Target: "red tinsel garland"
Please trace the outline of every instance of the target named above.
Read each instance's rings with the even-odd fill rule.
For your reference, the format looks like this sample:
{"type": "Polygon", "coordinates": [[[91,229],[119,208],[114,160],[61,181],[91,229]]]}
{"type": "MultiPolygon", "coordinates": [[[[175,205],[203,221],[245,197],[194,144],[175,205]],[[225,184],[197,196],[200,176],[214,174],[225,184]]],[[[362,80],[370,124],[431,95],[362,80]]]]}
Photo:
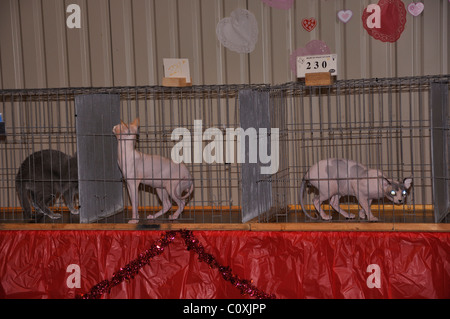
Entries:
{"type": "Polygon", "coordinates": [[[187,250],[191,250],[198,254],[198,261],[205,262],[213,269],[218,269],[224,279],[228,281],[235,287],[239,289],[242,295],[247,295],[259,299],[275,299],[275,294],[268,294],[254,286],[251,281],[243,279],[232,273],[231,267],[221,265],[214,256],[206,252],[203,246],[190,230],[180,230],[178,231],[168,231],[163,234],[160,239],[156,240],[151,247],[140,254],[137,258],[115,272],[110,280],[104,280],[93,286],[89,292],[85,294],[78,294],[76,298],[87,299],[98,299],[105,293],[109,293],[111,288],[119,284],[125,280],[128,281],[136,276],[141,268],[150,263],[152,258],[163,253],[165,248],[173,242],[178,232],[184,240],[187,250]]]}

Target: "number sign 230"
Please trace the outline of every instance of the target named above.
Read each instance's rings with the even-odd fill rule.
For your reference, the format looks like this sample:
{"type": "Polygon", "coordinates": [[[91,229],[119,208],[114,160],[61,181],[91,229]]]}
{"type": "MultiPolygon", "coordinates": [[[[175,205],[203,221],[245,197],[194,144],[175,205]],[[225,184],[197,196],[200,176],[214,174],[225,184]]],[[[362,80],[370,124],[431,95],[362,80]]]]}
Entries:
{"type": "Polygon", "coordinates": [[[302,56],[297,57],[297,78],[305,77],[305,73],[329,72],[333,75],[337,75],[337,56],[338,55],[334,54],[329,55],[302,56]]]}

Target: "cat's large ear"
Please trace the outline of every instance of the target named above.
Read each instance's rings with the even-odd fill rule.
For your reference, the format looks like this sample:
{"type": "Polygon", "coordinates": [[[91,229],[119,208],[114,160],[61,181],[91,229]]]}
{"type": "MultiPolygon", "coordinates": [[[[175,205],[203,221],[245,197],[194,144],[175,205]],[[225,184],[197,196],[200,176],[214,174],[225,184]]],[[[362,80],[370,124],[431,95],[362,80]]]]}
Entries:
{"type": "Polygon", "coordinates": [[[131,123],[129,125],[130,132],[132,132],[136,134],[137,134],[139,125],[139,118],[135,118],[135,120],[131,123]]]}
{"type": "Polygon", "coordinates": [[[112,131],[113,131],[114,134],[119,135],[124,134],[128,132],[128,128],[126,124],[122,121],[121,122],[121,123],[114,126],[112,131]]]}
{"type": "Polygon", "coordinates": [[[411,187],[412,183],[412,178],[410,177],[406,178],[403,181],[403,182],[405,189],[409,189],[411,187]]]}
{"type": "Polygon", "coordinates": [[[390,180],[386,178],[383,177],[383,188],[386,188],[392,184],[390,180]]]}
{"type": "Polygon", "coordinates": [[[138,127],[140,125],[140,121],[139,118],[135,118],[135,120],[129,125],[132,125],[138,127]]]}

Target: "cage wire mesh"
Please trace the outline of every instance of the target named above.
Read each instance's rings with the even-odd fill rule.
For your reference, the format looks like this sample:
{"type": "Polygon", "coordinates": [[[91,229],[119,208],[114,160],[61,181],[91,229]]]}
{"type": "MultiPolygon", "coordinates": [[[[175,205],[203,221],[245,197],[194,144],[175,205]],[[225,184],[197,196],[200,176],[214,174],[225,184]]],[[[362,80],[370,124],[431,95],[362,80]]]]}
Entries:
{"type": "MultiPolygon", "coordinates": [[[[429,93],[429,86],[433,78],[380,79],[341,81],[330,87],[307,87],[296,84],[273,89],[272,93],[275,106],[272,110],[280,115],[284,112],[286,121],[284,138],[287,144],[289,177],[277,180],[282,191],[277,192],[278,196],[288,196],[288,206],[272,216],[263,216],[268,220],[288,222],[304,222],[312,220],[304,214],[299,204],[301,195],[299,191],[303,177],[310,167],[322,160],[335,158],[342,159],[351,159],[368,167],[382,171],[389,178],[401,181],[408,177],[413,177],[413,185],[404,205],[395,205],[384,196],[371,204],[374,215],[381,221],[392,222],[433,222],[432,160],[429,93]]],[[[357,198],[343,196],[340,203],[342,209],[357,215],[360,208],[357,198]]],[[[314,215],[313,199],[318,190],[313,187],[306,196],[304,209],[314,215]]],[[[322,207],[336,221],[348,222],[349,220],[335,211],[326,201],[322,207]]],[[[329,182],[333,181],[328,176],[322,176],[329,182]]]]}
{"type": "MultiPolygon", "coordinates": [[[[410,176],[414,181],[404,204],[396,205],[384,197],[370,203],[372,212],[381,222],[432,222],[436,220],[434,190],[435,185],[444,185],[448,192],[440,199],[448,209],[450,165],[447,145],[443,145],[444,152],[442,172],[434,172],[430,87],[434,83],[445,83],[447,99],[450,76],[428,76],[386,79],[370,79],[338,81],[329,87],[308,87],[299,82],[275,86],[263,85],[230,85],[198,86],[182,88],[145,87],[84,88],[7,90],[0,90],[0,112],[5,125],[5,133],[0,132],[0,222],[79,223],[81,217],[71,213],[53,188],[50,209],[62,217],[56,219],[37,213],[34,207],[31,217],[25,214],[16,190],[16,179],[21,163],[34,152],[49,149],[61,151],[69,156],[76,156],[77,146],[75,95],[100,94],[120,94],[120,117],[126,124],[139,117],[140,124],[136,147],[143,153],[160,155],[169,158],[177,141],[171,137],[176,128],[185,128],[192,140],[199,138],[202,152],[211,140],[203,139],[204,132],[209,128],[216,128],[225,135],[228,128],[236,129],[241,126],[239,94],[243,89],[269,93],[270,126],[278,129],[279,165],[276,173],[261,177],[255,184],[270,186],[270,208],[260,203],[267,201],[267,193],[261,193],[260,199],[251,204],[258,208],[258,215],[253,222],[323,222],[321,218],[312,221],[304,212],[316,216],[313,200],[316,190],[310,186],[304,194],[304,207],[300,207],[300,188],[303,177],[310,167],[321,160],[333,158],[348,159],[381,171],[389,178],[400,181],[410,176]],[[201,120],[201,133],[194,127],[201,120]],[[441,184],[433,184],[437,178],[441,184]]],[[[186,165],[194,180],[195,190],[178,221],[191,223],[239,223],[243,221],[242,202],[242,184],[242,165],[235,160],[206,163],[203,157],[200,162],[195,162],[193,157],[186,165]]],[[[146,216],[160,210],[162,204],[151,187],[141,185],[139,195],[139,218],[142,223],[168,222],[171,212],[153,220],[147,220],[146,216]]],[[[327,200],[321,207],[332,217],[332,222],[357,222],[366,221],[358,216],[360,205],[356,196],[342,196],[339,203],[341,208],[357,216],[350,220],[335,211],[327,200]]],[[[126,187],[123,183],[123,210],[111,216],[99,217],[96,222],[120,223],[130,221],[131,207],[126,187]]],[[[443,127],[438,128],[446,135],[446,142],[450,141],[448,110],[447,102],[443,127]]],[[[101,156],[102,150],[98,149],[91,156],[101,156]]]]}

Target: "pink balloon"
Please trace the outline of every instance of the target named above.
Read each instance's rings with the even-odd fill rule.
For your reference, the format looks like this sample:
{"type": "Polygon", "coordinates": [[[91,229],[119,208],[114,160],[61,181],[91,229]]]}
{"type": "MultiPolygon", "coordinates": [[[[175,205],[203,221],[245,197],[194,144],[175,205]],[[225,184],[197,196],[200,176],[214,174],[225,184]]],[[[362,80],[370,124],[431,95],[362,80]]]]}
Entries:
{"type": "Polygon", "coordinates": [[[331,52],[331,51],[325,42],[318,40],[312,40],[306,44],[306,49],[308,52],[307,56],[308,55],[328,54],[332,53],[331,52]]]}
{"type": "Polygon", "coordinates": [[[301,47],[292,52],[289,59],[290,67],[292,71],[292,72],[296,73],[296,61],[298,56],[316,55],[325,54],[330,54],[331,52],[330,48],[328,47],[326,43],[320,40],[312,40],[306,44],[305,48],[301,47]]]}

